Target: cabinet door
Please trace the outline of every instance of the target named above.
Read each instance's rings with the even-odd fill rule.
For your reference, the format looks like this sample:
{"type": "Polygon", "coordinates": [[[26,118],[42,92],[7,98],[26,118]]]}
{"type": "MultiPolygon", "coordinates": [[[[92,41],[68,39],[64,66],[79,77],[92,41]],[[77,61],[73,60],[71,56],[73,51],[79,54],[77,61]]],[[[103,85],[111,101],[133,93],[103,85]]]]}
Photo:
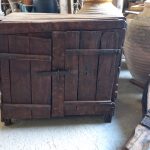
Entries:
{"type": "Polygon", "coordinates": [[[1,50],[1,57],[3,57],[3,60],[1,60],[1,79],[2,87],[3,115],[7,118],[49,118],[51,114],[51,76],[46,76],[41,73],[44,71],[51,72],[51,35],[47,36],[37,33],[39,34],[25,35],[10,35],[5,37],[5,39],[9,44],[7,50],[1,50]]]}
{"type": "Polygon", "coordinates": [[[121,52],[120,47],[121,49],[121,35],[119,30],[117,31],[77,31],[57,32],[53,32],[53,54],[52,69],[59,71],[58,75],[52,77],[52,113],[53,116],[76,115],[100,114],[104,111],[110,111],[114,105],[112,101],[113,97],[112,96],[114,92],[114,84],[116,84],[116,76],[117,76],[121,52]]]}

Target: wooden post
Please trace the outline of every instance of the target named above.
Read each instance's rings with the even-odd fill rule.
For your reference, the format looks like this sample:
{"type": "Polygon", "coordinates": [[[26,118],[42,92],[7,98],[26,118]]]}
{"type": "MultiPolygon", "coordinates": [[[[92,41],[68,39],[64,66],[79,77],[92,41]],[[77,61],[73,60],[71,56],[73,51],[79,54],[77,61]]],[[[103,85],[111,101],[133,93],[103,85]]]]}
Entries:
{"type": "Polygon", "coordinates": [[[73,1],[75,0],[68,0],[68,13],[73,14],[73,9],[74,11],[73,5],[73,1]]]}
{"type": "Polygon", "coordinates": [[[19,12],[20,11],[17,7],[16,3],[19,1],[15,0],[8,0],[9,3],[11,8],[12,12],[19,12]]]}
{"type": "Polygon", "coordinates": [[[124,0],[113,0],[112,4],[113,3],[122,13],[123,7],[124,0]]]}
{"type": "Polygon", "coordinates": [[[0,1],[0,16],[4,16],[4,13],[2,12],[1,1],[1,0],[0,1]]]}
{"type": "Polygon", "coordinates": [[[68,1],[66,0],[60,0],[60,13],[63,14],[68,14],[68,1]]]}

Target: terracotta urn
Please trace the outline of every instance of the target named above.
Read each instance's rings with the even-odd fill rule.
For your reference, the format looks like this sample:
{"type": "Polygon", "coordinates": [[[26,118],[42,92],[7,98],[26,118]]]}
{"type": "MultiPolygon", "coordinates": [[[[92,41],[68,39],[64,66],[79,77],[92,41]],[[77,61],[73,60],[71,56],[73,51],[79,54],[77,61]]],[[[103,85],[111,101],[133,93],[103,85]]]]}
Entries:
{"type": "Polygon", "coordinates": [[[83,4],[83,6],[79,12],[79,13],[86,14],[97,14],[108,15],[112,15],[110,16],[114,15],[117,16],[122,15],[122,14],[119,9],[118,9],[112,4],[112,0],[85,0],[83,4]]]}
{"type": "Polygon", "coordinates": [[[135,19],[128,21],[128,26],[127,30],[126,35],[124,46],[124,52],[127,64],[128,67],[134,79],[144,84],[147,80],[150,73],[150,0],[148,1],[146,1],[144,5],[144,8],[143,12],[138,15],[137,16],[135,19]]]}
{"type": "Polygon", "coordinates": [[[33,0],[23,0],[23,4],[28,5],[32,5],[33,4],[33,0]]]}

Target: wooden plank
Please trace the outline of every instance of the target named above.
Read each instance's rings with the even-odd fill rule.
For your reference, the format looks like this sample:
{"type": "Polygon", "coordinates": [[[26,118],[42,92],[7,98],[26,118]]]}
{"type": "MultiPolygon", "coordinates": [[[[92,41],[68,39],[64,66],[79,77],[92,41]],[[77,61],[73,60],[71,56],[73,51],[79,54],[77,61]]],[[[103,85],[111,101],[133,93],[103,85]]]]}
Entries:
{"type": "Polygon", "coordinates": [[[12,21],[22,20],[26,21],[31,20],[43,20],[41,21],[46,20],[55,20],[60,19],[58,20],[73,19],[94,19],[101,20],[105,19],[110,20],[114,20],[124,18],[123,15],[119,16],[108,15],[109,16],[105,15],[93,14],[88,15],[82,14],[58,14],[42,13],[13,13],[8,15],[7,15],[3,21],[1,22],[7,21],[11,22],[12,21]]]}
{"type": "Polygon", "coordinates": [[[26,34],[22,35],[24,34],[20,35],[9,35],[9,52],[19,54],[29,54],[29,39],[27,35],[26,34]]]}
{"type": "MultiPolygon", "coordinates": [[[[58,76],[60,75],[52,77],[52,101],[52,116],[63,116],[64,114],[64,83],[65,81],[64,76],[58,76]]],[[[64,60],[65,42],[65,33],[63,32],[56,31],[52,33],[53,43],[53,53],[52,69],[55,70],[61,69],[63,70],[65,65],[64,64],[64,60]]]]}
{"type": "Polygon", "coordinates": [[[16,119],[31,119],[36,118],[34,119],[41,118],[50,118],[50,112],[51,106],[49,105],[43,105],[27,104],[3,104],[2,106],[3,110],[3,114],[5,117],[5,119],[9,118],[16,119]]]}
{"type": "Polygon", "coordinates": [[[94,100],[90,101],[66,101],[64,105],[64,109],[65,115],[103,115],[107,112],[108,113],[112,112],[114,109],[114,103],[110,102],[92,101],[94,100]]]}
{"type": "MultiPolygon", "coordinates": [[[[77,100],[78,81],[78,57],[79,56],[71,54],[73,55],[65,55],[65,68],[71,71],[75,71],[77,73],[73,74],[70,74],[65,77],[65,101],[69,100],[74,101],[72,100],[77,100]]],[[[66,46],[67,49],[79,48],[79,46],[80,32],[78,31],[71,31],[66,33],[66,37],[65,40],[67,41],[66,46]]]]}
{"type": "Polygon", "coordinates": [[[116,54],[120,52],[121,54],[121,50],[119,49],[66,49],[65,54],[68,55],[107,55],[116,54]]]}
{"type": "Polygon", "coordinates": [[[2,103],[11,103],[11,94],[10,79],[10,72],[9,68],[10,69],[9,65],[9,61],[5,60],[1,60],[1,84],[2,98],[2,103]]]}
{"type": "Polygon", "coordinates": [[[8,36],[6,35],[0,35],[0,52],[8,52],[8,36]]]}
{"type": "MultiPolygon", "coordinates": [[[[112,93],[113,89],[114,80],[115,76],[116,58],[115,54],[111,54],[113,55],[101,55],[99,59],[99,66],[97,88],[96,97],[97,101],[99,99],[103,100],[107,99],[111,100],[112,93]]],[[[101,40],[101,48],[112,49],[117,47],[116,43],[117,43],[116,39],[115,34],[114,32],[105,32],[102,37],[101,40]]]]}
{"type": "Polygon", "coordinates": [[[32,61],[31,64],[31,79],[32,95],[32,104],[51,104],[51,76],[42,76],[36,73],[39,71],[51,71],[51,62],[37,62],[32,61]]]}
{"type": "Polygon", "coordinates": [[[51,109],[49,104],[49,107],[45,108],[46,107],[34,108],[33,106],[32,111],[32,118],[35,119],[42,119],[40,118],[45,119],[49,119],[51,115],[51,109]]]}
{"type": "MultiPolygon", "coordinates": [[[[12,103],[17,104],[17,103],[24,104],[31,103],[31,97],[30,74],[31,72],[30,63],[29,61],[21,60],[10,60],[10,73],[11,89],[12,103]]],[[[10,35],[9,38],[9,53],[11,53],[18,54],[16,53],[23,54],[29,54],[29,38],[26,36],[22,36],[10,35]]]]}
{"type": "Polygon", "coordinates": [[[116,69],[115,74],[115,78],[113,88],[112,97],[112,101],[115,101],[117,97],[118,93],[117,90],[118,92],[118,85],[119,85],[118,83],[119,75],[121,67],[121,63],[123,48],[122,48],[124,43],[125,33],[125,29],[122,29],[118,30],[113,30],[117,33],[116,34],[115,40],[119,42],[116,42],[116,47],[121,49],[120,53],[117,54],[116,59],[116,67],[115,67],[116,69]]]}
{"type": "MultiPolygon", "coordinates": [[[[2,98],[2,102],[5,103],[11,103],[11,95],[10,80],[10,74],[9,65],[9,61],[7,60],[1,60],[0,64],[1,78],[1,84],[2,98]]],[[[8,36],[6,35],[0,35],[0,52],[8,53],[9,49],[8,48],[8,36]]]]}
{"type": "Polygon", "coordinates": [[[0,59],[5,59],[6,61],[6,59],[21,60],[37,60],[46,61],[50,61],[51,60],[51,56],[43,55],[34,55],[20,54],[6,53],[0,53],[0,59]]]}
{"type": "Polygon", "coordinates": [[[51,55],[51,33],[38,33],[34,34],[30,34],[29,41],[30,39],[30,54],[43,55],[51,55]]]}
{"type": "MultiPolygon", "coordinates": [[[[107,19],[101,19],[97,18],[99,19],[78,19],[74,20],[70,19],[64,20],[57,19],[59,20],[44,20],[40,19],[40,21],[36,21],[33,23],[32,24],[30,20],[29,22],[25,21],[24,22],[20,20],[21,21],[15,22],[6,22],[0,23],[0,33],[3,34],[14,34],[27,33],[32,32],[30,33],[45,32],[59,31],[76,30],[93,30],[97,31],[106,29],[109,30],[115,29],[126,28],[126,24],[124,20],[114,19],[111,20],[107,19]],[[86,23],[86,27],[85,25],[86,23]]],[[[33,22],[33,20],[31,21],[33,22]]]]}
{"type": "MultiPolygon", "coordinates": [[[[78,100],[84,100],[84,99],[88,100],[95,99],[96,87],[96,82],[97,70],[98,60],[98,56],[93,56],[95,55],[90,56],[84,55],[83,56],[79,56],[79,79],[78,96],[78,100]]],[[[98,49],[100,46],[100,42],[101,32],[93,31],[82,31],[80,37],[80,46],[81,50],[84,49],[98,49]]]]}
{"type": "Polygon", "coordinates": [[[150,148],[150,144],[149,140],[150,136],[150,130],[147,128],[141,125],[138,125],[135,130],[135,133],[128,143],[126,145],[126,149],[129,150],[148,150],[150,148]]]}
{"type": "Polygon", "coordinates": [[[26,61],[20,61],[14,60],[16,61],[10,61],[10,73],[11,87],[12,103],[18,104],[17,103],[23,104],[30,103],[31,103],[31,94],[30,77],[30,63],[26,61]]]}
{"type": "Polygon", "coordinates": [[[69,14],[73,14],[73,8],[74,10],[73,6],[74,0],[67,0],[68,2],[68,12],[69,14]]]}
{"type": "Polygon", "coordinates": [[[68,8],[69,10],[68,5],[68,1],[66,0],[59,0],[60,10],[60,14],[68,14],[68,8]]]}

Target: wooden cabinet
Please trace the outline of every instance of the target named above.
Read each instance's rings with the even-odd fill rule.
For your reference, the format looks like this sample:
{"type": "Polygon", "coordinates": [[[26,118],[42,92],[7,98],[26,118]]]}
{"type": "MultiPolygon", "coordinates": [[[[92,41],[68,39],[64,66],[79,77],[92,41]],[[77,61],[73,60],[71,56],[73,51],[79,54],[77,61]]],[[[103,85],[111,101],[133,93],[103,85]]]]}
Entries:
{"type": "Polygon", "coordinates": [[[110,123],[115,107],[115,100],[117,95],[118,79],[122,51],[122,47],[126,25],[123,18],[102,18],[98,19],[94,15],[93,18],[84,18],[80,15],[75,16],[71,15],[64,16],[58,15],[40,15],[40,19],[34,14],[12,14],[0,23],[0,69],[1,80],[2,102],[1,109],[2,121],[8,124],[11,119],[22,119],[43,118],[60,117],[71,115],[101,115],[105,116],[105,121],[110,123]],[[36,19],[31,22],[30,17],[36,19]],[[49,17],[48,21],[44,16],[49,17]]]}

